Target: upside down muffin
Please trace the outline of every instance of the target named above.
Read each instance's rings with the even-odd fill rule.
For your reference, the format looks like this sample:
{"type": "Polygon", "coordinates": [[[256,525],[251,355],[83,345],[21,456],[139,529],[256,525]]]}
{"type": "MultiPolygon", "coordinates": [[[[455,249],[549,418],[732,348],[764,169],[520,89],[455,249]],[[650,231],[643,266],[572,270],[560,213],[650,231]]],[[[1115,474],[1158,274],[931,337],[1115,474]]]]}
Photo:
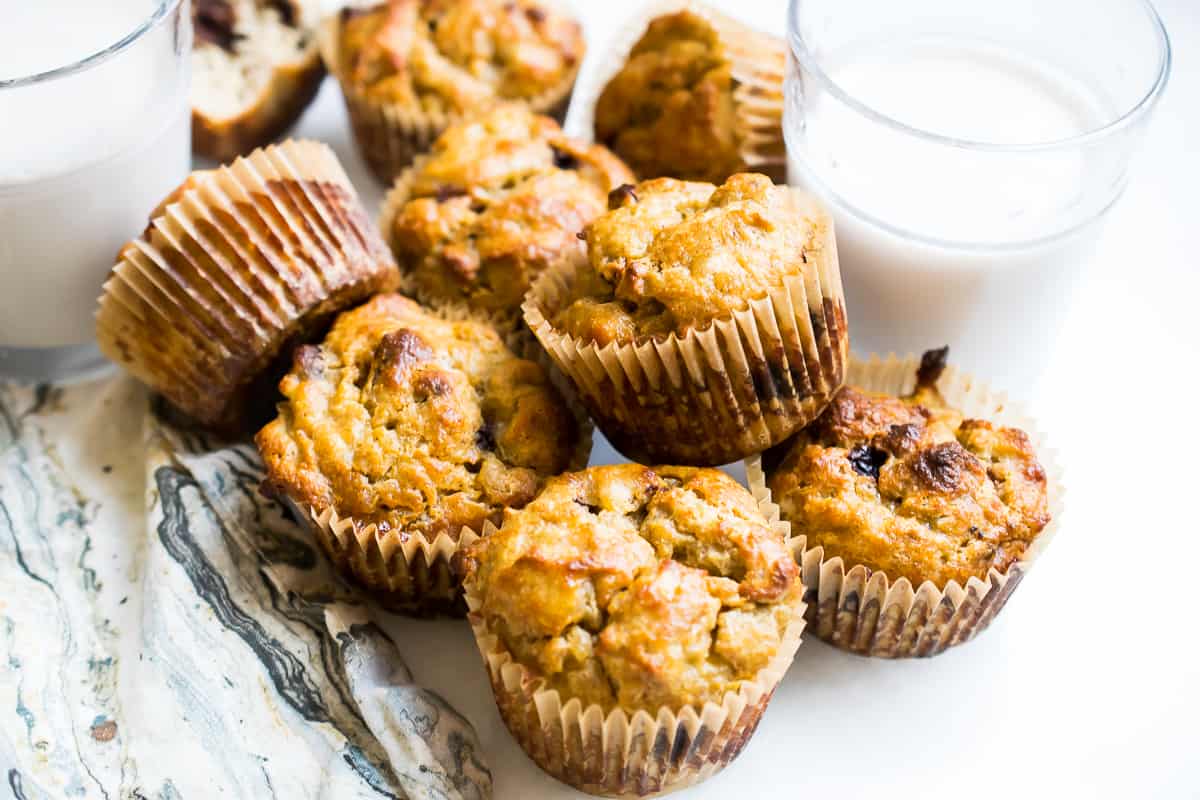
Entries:
{"type": "Polygon", "coordinates": [[[514,317],[534,278],[548,265],[584,249],[577,235],[586,224],[606,210],[608,191],[633,180],[632,174],[610,151],[565,136],[556,121],[508,103],[484,115],[451,126],[437,140],[430,151],[401,177],[385,205],[381,222],[384,234],[419,299],[432,304],[459,303],[494,316],[514,317]]]}
{"type": "Polygon", "coordinates": [[[394,291],[401,279],[387,245],[374,227],[334,152],[322,143],[291,140],[256,151],[230,165],[193,173],[152,211],[147,229],[123,246],[103,288],[96,316],[96,336],[100,349],[194,422],[229,435],[242,436],[273,416],[274,386],[286,368],[293,345],[318,338],[336,314],[381,291],[394,291]]]}
{"type": "MultiPolygon", "coordinates": [[[[470,618],[485,656],[496,652],[520,666],[534,683],[510,692],[494,670],[493,682],[503,717],[527,751],[549,773],[576,785],[589,780],[553,746],[538,747],[536,738],[563,733],[558,722],[525,725],[534,714],[532,692],[555,690],[563,706],[576,699],[585,707],[597,705],[605,716],[616,709],[658,715],[661,707],[677,714],[685,707],[699,708],[758,682],[763,705],[793,654],[802,607],[798,569],[782,533],[768,523],[751,494],[718,470],[680,467],[647,467],[631,463],[593,468],[552,479],[532,503],[507,517],[501,529],[469,546],[464,557],[470,618]]],[[[713,753],[720,753],[728,742],[715,742],[713,753]]]]}
{"type": "MultiPolygon", "coordinates": [[[[267,465],[266,492],[289,500],[306,517],[314,518],[333,559],[369,587],[383,592],[394,605],[427,608],[454,601],[458,585],[444,573],[436,585],[423,586],[420,571],[434,565],[412,565],[413,549],[445,536],[455,543],[465,528],[479,533],[486,519],[498,523],[504,508],[521,508],[533,498],[546,479],[571,467],[586,444],[584,432],[538,365],[514,356],[489,326],[474,322],[448,322],[434,316],[406,297],[380,294],[358,309],[340,315],[322,345],[299,348],[292,371],[281,381],[279,416],[259,432],[256,441],[267,465]]],[[[446,573],[450,552],[439,559],[439,569],[446,573]]]]}
{"type": "Polygon", "coordinates": [[[896,397],[844,387],[824,413],[790,443],[780,464],[767,472],[767,483],[794,535],[807,537],[806,548],[823,547],[825,559],[841,557],[847,568],[861,564],[894,580],[906,577],[914,588],[927,580],[942,588],[952,581],[964,586],[971,577],[984,579],[992,568],[1002,573],[1019,560],[1049,522],[1046,474],[1025,431],[971,418],[946,405],[936,386],[946,358],[946,349],[925,353],[913,395],[896,397]]]}
{"type": "Polygon", "coordinates": [[[846,321],[831,218],[811,197],[757,174],[736,174],[721,185],[661,178],[613,190],[608,211],[585,228],[586,256],[548,273],[533,288],[525,304],[526,322],[566,373],[571,376],[592,413],[614,444],[632,459],[646,463],[723,464],[777,444],[815,416],[842,381],[847,352],[846,321]],[[591,359],[603,361],[612,381],[597,383],[591,359]]]}
{"type": "Polygon", "coordinates": [[[783,180],[783,146],[781,130],[783,47],[779,40],[744,30],[730,21],[691,9],[654,18],[632,49],[624,66],[605,86],[596,103],[593,122],[596,141],[611,147],[643,179],[666,176],[719,183],[734,173],[757,169],[783,180]],[[739,81],[761,70],[764,89],[757,91],[739,81]]]}
{"type": "Polygon", "coordinates": [[[501,101],[521,102],[535,111],[562,117],[586,48],[580,25],[548,3],[531,0],[390,0],[367,8],[347,8],[326,22],[322,50],[328,67],[341,83],[360,148],[380,179],[389,182],[452,121],[501,101]]]}

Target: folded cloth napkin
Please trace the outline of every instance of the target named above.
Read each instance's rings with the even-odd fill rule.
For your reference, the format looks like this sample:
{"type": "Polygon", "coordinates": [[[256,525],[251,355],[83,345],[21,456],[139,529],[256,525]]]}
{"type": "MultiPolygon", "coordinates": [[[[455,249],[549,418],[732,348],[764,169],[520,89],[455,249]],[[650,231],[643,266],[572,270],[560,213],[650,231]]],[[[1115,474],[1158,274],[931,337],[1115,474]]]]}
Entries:
{"type": "Polygon", "coordinates": [[[473,727],[437,695],[416,685],[394,644],[372,618],[375,613],[336,577],[317,548],[278,506],[257,493],[263,469],[252,444],[217,442],[173,427],[154,412],[146,393],[129,378],[119,377],[66,387],[0,385],[0,776],[15,797],[180,798],[438,798],[472,800],[491,797],[491,780],[473,727]]]}

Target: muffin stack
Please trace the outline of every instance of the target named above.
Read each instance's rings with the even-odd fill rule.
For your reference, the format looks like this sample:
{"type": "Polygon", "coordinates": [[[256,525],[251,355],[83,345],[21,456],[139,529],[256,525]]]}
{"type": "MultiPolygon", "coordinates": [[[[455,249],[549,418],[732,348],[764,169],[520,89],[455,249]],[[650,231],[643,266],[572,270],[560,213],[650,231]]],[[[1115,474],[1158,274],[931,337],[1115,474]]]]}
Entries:
{"type": "Polygon", "coordinates": [[[535,0],[392,0],[341,12],[322,25],[321,53],[342,87],[360,153],[391,189],[374,228],[331,151],[316,143],[286,142],[193,177],[154,211],[148,230],[124,248],[101,299],[97,333],[104,349],[195,423],[230,434],[257,424],[255,406],[276,403],[256,439],[267,469],[263,491],[292,509],[342,572],[387,608],[411,614],[465,616],[476,636],[501,716],[528,755],[550,775],[593,794],[643,796],[691,785],[727,765],[750,739],[807,626],[819,637],[851,652],[888,657],[933,655],[974,636],[994,617],[1052,535],[1062,493],[1043,444],[1003,398],[947,366],[945,349],[914,359],[853,361],[831,217],[812,197],[771,180],[778,162],[779,43],[688,2],[645,22],[595,106],[596,145],[567,137],[550,115],[564,111],[584,48],[580,27],[561,12],[535,0]],[[594,422],[631,463],[587,468],[594,422]],[[745,459],[749,489],[713,467],[745,459]]]}

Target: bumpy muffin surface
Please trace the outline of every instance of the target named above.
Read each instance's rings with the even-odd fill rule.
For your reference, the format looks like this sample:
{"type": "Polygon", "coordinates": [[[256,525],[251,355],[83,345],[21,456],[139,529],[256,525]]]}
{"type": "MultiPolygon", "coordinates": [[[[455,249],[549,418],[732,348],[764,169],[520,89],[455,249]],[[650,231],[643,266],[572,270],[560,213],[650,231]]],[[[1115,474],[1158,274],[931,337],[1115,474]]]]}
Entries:
{"type": "Polygon", "coordinates": [[[1022,430],[968,418],[946,405],[935,387],[945,359],[945,350],[926,353],[915,394],[900,398],[844,387],[818,420],[795,437],[780,465],[768,473],[768,485],[795,535],[806,535],[808,547],[823,546],[825,559],[840,556],[848,569],[858,563],[886,573],[891,580],[907,578],[915,587],[928,580],[943,588],[951,579],[962,585],[972,576],[983,579],[992,567],[1002,572],[1018,560],[1049,521],[1045,473],[1027,436],[1022,430]]]}
{"type": "Polygon", "coordinates": [[[735,83],[717,32],[709,22],[689,10],[653,19],[619,73],[607,84],[597,102],[594,119],[595,139],[615,150],[641,178],[668,176],[685,179],[718,182],[745,168],[741,152],[741,137],[733,94],[735,83]]]}
{"type": "Polygon", "coordinates": [[[514,356],[490,327],[476,322],[448,322],[434,317],[412,301],[395,294],[378,296],[359,308],[340,315],[322,345],[298,348],[293,369],[282,381],[279,416],[259,432],[256,440],[267,466],[266,490],[288,496],[303,508],[333,509],[341,516],[405,536],[418,532],[431,539],[443,532],[456,537],[463,525],[478,530],[487,519],[497,522],[504,507],[521,507],[531,500],[546,478],[568,468],[581,434],[571,414],[538,365],[514,356]]]}
{"type": "Polygon", "coordinates": [[[752,679],[775,656],[802,594],[796,565],[782,537],[768,526],[749,492],[717,470],[624,464],[590,469],[553,478],[533,502],[507,519],[500,531],[475,543],[466,553],[467,584],[483,602],[477,612],[517,661],[545,680],[545,687],[588,704],[654,712],[663,705],[676,709],[719,699],[752,679]]]}
{"type": "Polygon", "coordinates": [[[806,264],[827,239],[828,219],[808,198],[786,187],[776,186],[762,174],[735,174],[720,186],[662,178],[619,188],[610,195],[610,210],[586,227],[587,263],[579,268],[571,293],[552,320],[555,327],[573,336],[603,344],[616,341],[624,343],[707,327],[713,320],[725,318],[778,287],[789,277],[802,275],[806,264]]]}
{"type": "Polygon", "coordinates": [[[428,156],[418,161],[400,188],[408,199],[385,224],[387,237],[402,268],[412,276],[419,296],[431,302],[462,302],[489,313],[516,313],[531,282],[548,264],[584,250],[577,235],[585,225],[607,209],[607,192],[634,179],[628,169],[606,149],[566,137],[554,120],[513,105],[503,105],[482,116],[451,126],[438,138],[428,156]]]}
{"type": "Polygon", "coordinates": [[[370,8],[343,10],[340,45],[342,74],[370,97],[380,102],[408,105],[429,113],[462,114],[498,98],[530,100],[552,90],[577,70],[585,49],[579,24],[545,5],[529,0],[391,0],[370,8]]]}

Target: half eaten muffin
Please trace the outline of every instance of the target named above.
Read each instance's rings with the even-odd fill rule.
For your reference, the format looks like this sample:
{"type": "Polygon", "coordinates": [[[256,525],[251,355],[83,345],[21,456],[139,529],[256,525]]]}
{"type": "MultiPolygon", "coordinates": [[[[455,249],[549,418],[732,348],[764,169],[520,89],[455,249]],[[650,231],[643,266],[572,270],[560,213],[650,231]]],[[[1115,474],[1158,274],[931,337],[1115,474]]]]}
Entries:
{"type": "Polygon", "coordinates": [[[519,508],[531,501],[547,478],[585,462],[591,439],[538,365],[514,356],[491,327],[477,322],[441,320],[407,298],[380,294],[361,307],[340,316],[322,344],[298,349],[293,369],[279,385],[284,398],[277,417],[255,437],[268,469],[264,491],[288,501],[302,518],[311,523],[334,562],[395,609],[418,612],[450,612],[458,608],[459,584],[450,563],[463,531],[481,532],[485,522],[499,523],[505,508],[519,508]]]}
{"type": "Polygon", "coordinates": [[[783,532],[771,524],[751,495],[731,478],[718,470],[626,464],[587,469],[551,480],[535,500],[465,551],[467,600],[472,624],[505,722],[531,758],[553,776],[583,790],[600,794],[641,795],[676,789],[701,780],[732,761],[747,740],[798,646],[803,614],[797,568],[783,532]]]}

